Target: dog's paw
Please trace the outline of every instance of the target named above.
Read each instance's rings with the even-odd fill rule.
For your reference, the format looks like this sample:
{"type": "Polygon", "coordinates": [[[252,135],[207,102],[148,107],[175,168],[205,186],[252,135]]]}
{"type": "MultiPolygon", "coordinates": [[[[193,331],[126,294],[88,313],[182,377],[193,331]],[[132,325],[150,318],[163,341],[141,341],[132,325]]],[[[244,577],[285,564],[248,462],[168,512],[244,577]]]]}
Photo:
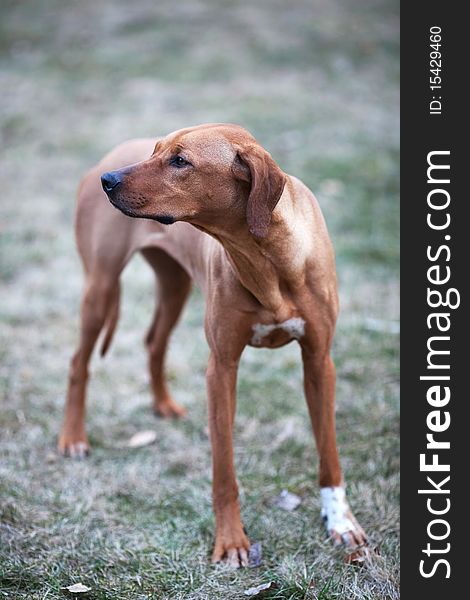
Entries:
{"type": "Polygon", "coordinates": [[[222,563],[232,568],[249,567],[249,559],[250,543],[248,538],[241,527],[237,527],[231,530],[216,535],[216,539],[212,557],[212,563],[222,563]]]}
{"type": "Polygon", "coordinates": [[[58,452],[63,456],[78,459],[82,459],[88,456],[90,451],[89,443],[86,436],[68,436],[64,434],[60,436],[58,443],[58,452]]]}
{"type": "Polygon", "coordinates": [[[233,547],[222,550],[214,553],[212,557],[212,563],[221,563],[226,565],[232,568],[237,569],[243,567],[247,567],[249,564],[249,548],[243,546],[239,547],[233,547]]]}
{"type": "Polygon", "coordinates": [[[161,401],[154,404],[154,413],[158,416],[164,418],[184,418],[187,414],[187,409],[177,403],[171,398],[167,398],[161,401]]]}
{"type": "Polygon", "coordinates": [[[348,562],[362,562],[368,555],[367,536],[353,515],[346,500],[344,488],[340,487],[321,488],[322,507],[321,514],[329,535],[336,545],[343,545],[350,553],[348,562]]]}

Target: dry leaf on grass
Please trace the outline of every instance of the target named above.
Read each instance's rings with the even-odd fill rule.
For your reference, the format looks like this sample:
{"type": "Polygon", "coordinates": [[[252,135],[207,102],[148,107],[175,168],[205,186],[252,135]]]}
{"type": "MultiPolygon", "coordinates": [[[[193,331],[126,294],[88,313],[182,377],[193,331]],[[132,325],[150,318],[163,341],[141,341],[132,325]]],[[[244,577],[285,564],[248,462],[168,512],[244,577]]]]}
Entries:
{"type": "Polygon", "coordinates": [[[132,436],[127,443],[127,446],[131,448],[138,448],[146,446],[152,444],[156,441],[157,437],[157,433],[152,430],[147,430],[136,433],[132,436]]]}
{"type": "Polygon", "coordinates": [[[286,441],[294,436],[298,428],[298,424],[295,418],[289,418],[285,420],[281,430],[276,437],[273,442],[274,447],[278,447],[286,441]]]}
{"type": "Polygon", "coordinates": [[[59,458],[57,454],[53,452],[48,452],[45,457],[46,463],[52,464],[53,463],[57,462],[58,458],[59,458]]]}
{"type": "Polygon", "coordinates": [[[253,597],[262,595],[262,593],[272,588],[273,584],[273,582],[269,582],[267,583],[258,585],[258,586],[250,588],[244,591],[244,595],[247,596],[253,597]]]}
{"type": "Polygon", "coordinates": [[[261,542],[257,542],[252,544],[251,544],[249,552],[249,567],[254,568],[260,566],[262,561],[262,549],[261,542]]]}
{"type": "Polygon", "coordinates": [[[76,583],[78,584],[73,584],[62,588],[62,589],[67,590],[72,593],[84,593],[92,590],[88,587],[80,583],[76,583]]]}
{"type": "Polygon", "coordinates": [[[295,510],[301,503],[301,498],[295,494],[292,493],[287,490],[283,490],[276,499],[275,502],[276,506],[284,510],[291,512],[295,510]]]}

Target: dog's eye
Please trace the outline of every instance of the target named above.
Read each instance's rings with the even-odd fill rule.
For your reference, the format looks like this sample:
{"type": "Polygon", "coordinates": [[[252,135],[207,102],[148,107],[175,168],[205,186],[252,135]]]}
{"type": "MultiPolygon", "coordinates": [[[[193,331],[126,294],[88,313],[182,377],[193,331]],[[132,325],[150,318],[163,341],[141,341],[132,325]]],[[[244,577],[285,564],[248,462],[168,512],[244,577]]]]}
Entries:
{"type": "Polygon", "coordinates": [[[175,155],[170,161],[170,164],[178,168],[181,168],[190,165],[191,163],[179,155],[175,155]]]}

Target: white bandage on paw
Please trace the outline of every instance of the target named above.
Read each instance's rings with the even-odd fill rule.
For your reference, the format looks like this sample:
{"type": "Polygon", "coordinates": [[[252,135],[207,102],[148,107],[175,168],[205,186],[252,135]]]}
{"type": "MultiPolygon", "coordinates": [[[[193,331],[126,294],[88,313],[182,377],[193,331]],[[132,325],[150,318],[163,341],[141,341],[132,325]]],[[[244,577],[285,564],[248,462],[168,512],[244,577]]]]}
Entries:
{"type": "Polygon", "coordinates": [[[351,519],[351,512],[348,504],[346,500],[345,491],[343,487],[326,487],[320,489],[322,504],[321,515],[326,525],[328,532],[335,532],[340,535],[356,529],[351,519]]]}

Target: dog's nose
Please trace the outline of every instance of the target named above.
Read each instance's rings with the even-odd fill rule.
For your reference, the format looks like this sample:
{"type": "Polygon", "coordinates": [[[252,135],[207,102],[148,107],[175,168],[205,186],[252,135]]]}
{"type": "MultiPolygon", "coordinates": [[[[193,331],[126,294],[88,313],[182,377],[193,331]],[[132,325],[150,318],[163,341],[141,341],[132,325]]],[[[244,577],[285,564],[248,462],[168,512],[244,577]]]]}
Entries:
{"type": "Polygon", "coordinates": [[[104,173],[101,177],[101,181],[103,189],[106,193],[110,192],[118,186],[122,181],[119,173],[115,171],[109,172],[104,173]]]}

